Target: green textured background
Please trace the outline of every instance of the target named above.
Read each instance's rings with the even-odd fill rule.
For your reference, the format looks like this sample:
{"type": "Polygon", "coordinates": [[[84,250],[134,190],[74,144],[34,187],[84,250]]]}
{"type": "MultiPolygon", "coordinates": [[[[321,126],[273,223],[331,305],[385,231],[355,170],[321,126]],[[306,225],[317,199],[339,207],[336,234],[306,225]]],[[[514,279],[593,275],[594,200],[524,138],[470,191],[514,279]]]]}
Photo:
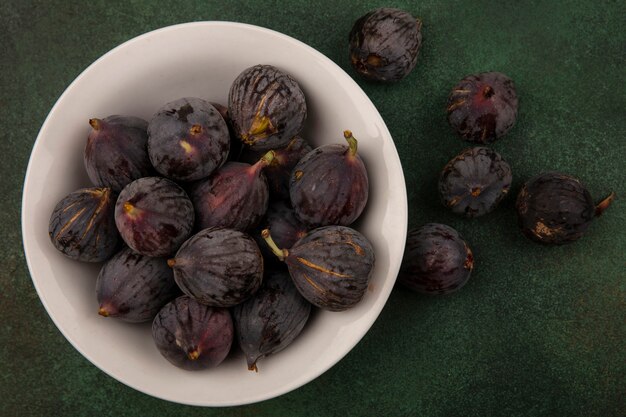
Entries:
{"type": "Polygon", "coordinates": [[[619,416],[626,411],[626,294],[626,7],[622,1],[458,1],[380,2],[304,1],[287,2],[99,0],[86,2],[1,0],[0,5],[0,200],[0,415],[158,416],[343,416],[350,415],[429,416],[619,416]],[[20,233],[21,189],[31,147],[49,110],[69,83],[94,60],[123,41],[159,27],[195,20],[232,20],[272,28],[303,41],[324,53],[353,76],[347,61],[347,35],[356,17],[379,5],[401,7],[422,18],[424,42],[417,67],[409,77],[396,85],[376,85],[358,81],[382,114],[394,138],[403,164],[408,188],[411,228],[430,221],[447,223],[461,231],[476,253],[476,271],[462,292],[443,298],[426,298],[397,288],[369,333],[342,361],[313,382],[281,397],[254,405],[222,409],[194,408],[158,400],[131,389],[104,374],[75,351],[54,326],[39,301],[26,268],[20,233]],[[584,180],[596,200],[615,190],[619,198],[581,241],[564,247],[544,247],[529,242],[517,231],[512,196],[495,213],[469,222],[443,211],[436,196],[436,177],[444,164],[466,146],[447,126],[444,109],[449,89],[466,74],[489,70],[503,71],[516,81],[520,103],[519,121],[508,136],[493,146],[513,166],[515,194],[524,180],[543,170],[563,170],[584,180]]]}

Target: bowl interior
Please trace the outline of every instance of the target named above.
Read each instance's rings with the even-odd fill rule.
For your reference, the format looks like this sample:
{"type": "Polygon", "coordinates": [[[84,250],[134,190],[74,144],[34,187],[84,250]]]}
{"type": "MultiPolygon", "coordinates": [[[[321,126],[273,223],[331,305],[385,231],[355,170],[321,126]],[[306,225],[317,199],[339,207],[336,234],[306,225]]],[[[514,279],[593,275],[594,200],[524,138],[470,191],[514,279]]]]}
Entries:
{"type": "Polygon", "coordinates": [[[329,59],[301,42],[273,31],[249,25],[225,22],[199,22],[168,27],[140,36],[112,50],[86,69],[68,88],[55,105],[45,122],[33,149],[25,180],[22,216],[25,253],[33,281],[44,306],[61,332],[85,357],[109,375],[142,392],[168,400],[192,405],[221,406],[250,403],[274,397],[307,383],[339,361],[365,334],[381,311],[393,286],[401,262],[407,226],[407,199],[401,165],[390,134],[374,106],[353,80],[329,59]],[[259,360],[259,373],[247,371],[243,355],[235,352],[218,368],[197,372],[187,372],[170,365],[158,352],[152,341],[149,324],[132,325],[98,316],[95,295],[95,282],[100,265],[78,263],[68,259],[54,249],[47,234],[49,217],[55,204],[70,191],[90,185],[83,166],[82,151],[89,131],[88,118],[117,114],[134,115],[148,119],[165,102],[187,96],[193,96],[226,104],[230,84],[242,70],[258,63],[272,64],[290,73],[300,84],[307,98],[308,118],[303,136],[315,146],[343,141],[342,130],[351,129],[359,142],[359,149],[368,169],[370,180],[370,198],[365,212],[356,227],[374,244],[377,262],[370,287],[364,299],[355,308],[339,313],[318,311],[293,344],[277,355],[259,360]]]}

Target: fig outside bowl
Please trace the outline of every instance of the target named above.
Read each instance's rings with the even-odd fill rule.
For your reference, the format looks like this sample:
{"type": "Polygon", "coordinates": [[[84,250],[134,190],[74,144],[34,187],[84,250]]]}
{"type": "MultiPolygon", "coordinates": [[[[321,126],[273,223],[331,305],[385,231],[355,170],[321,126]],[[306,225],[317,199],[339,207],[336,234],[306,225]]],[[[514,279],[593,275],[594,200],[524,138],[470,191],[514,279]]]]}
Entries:
{"type": "Polygon", "coordinates": [[[276,397],[310,382],[343,358],[366,334],[383,308],[393,287],[402,259],[407,228],[407,196],[401,164],[391,136],[376,108],[353,80],[333,62],[306,44],[274,31],[245,24],[226,22],[196,22],[166,27],[137,37],[115,48],[97,60],[73,81],[55,104],[45,121],[33,148],[24,183],[22,209],[22,229],[25,254],[33,282],[43,305],[60,331],[79,352],[108,375],[135,389],[152,396],[179,403],[202,406],[228,406],[252,403],[276,397]],[[95,296],[95,282],[101,265],[74,262],[55,250],[48,237],[48,222],[55,204],[67,194],[79,188],[90,186],[83,164],[82,153],[89,130],[88,118],[120,114],[149,118],[164,103],[186,96],[199,97],[225,105],[231,83],[243,69],[259,63],[272,64],[291,74],[300,84],[307,98],[308,116],[303,136],[315,146],[343,141],[342,131],[350,128],[359,142],[359,150],[369,171],[370,193],[366,210],[355,227],[373,243],[376,256],[376,264],[370,286],[363,300],[352,309],[338,313],[318,311],[299,337],[284,351],[258,361],[259,373],[248,371],[242,354],[235,350],[219,367],[191,373],[174,367],[159,354],[152,340],[149,324],[133,325],[100,316],[95,296]]]}

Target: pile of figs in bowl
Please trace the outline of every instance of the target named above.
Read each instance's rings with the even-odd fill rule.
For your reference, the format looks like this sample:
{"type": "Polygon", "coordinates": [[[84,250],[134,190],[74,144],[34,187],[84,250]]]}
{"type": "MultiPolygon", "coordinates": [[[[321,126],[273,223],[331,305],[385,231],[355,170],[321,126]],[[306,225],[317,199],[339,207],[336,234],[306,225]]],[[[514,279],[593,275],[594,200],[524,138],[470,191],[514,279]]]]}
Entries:
{"type": "MultiPolygon", "coordinates": [[[[407,231],[407,196],[401,164],[389,131],[372,103],[354,81],[333,62],[309,46],[277,32],[244,24],[225,22],[198,22],[168,27],[139,36],[109,51],[80,74],[57,101],[44,123],[32,151],[24,185],[22,227],[26,258],[37,293],[56,326],[79,352],[108,375],[146,394],[178,403],[206,406],[226,406],[257,402],[284,394],[316,378],[344,357],[370,329],[388,299],[400,267],[407,231]],[[97,188],[107,169],[93,168],[98,149],[87,142],[125,125],[127,133],[147,128],[133,117],[147,121],[150,163],[141,177],[128,184],[97,188]],[[301,321],[288,346],[251,359],[243,345],[255,337],[255,323],[237,323],[237,317],[250,315],[254,295],[273,299],[273,292],[307,297],[301,304],[281,304],[290,321],[301,321]],[[257,78],[236,89],[232,84],[250,68],[272,69],[288,76],[302,92],[301,99],[291,97],[281,106],[297,110],[285,120],[264,118],[237,104],[246,97],[233,97],[259,87],[257,78]],[[266,178],[270,197],[266,205],[257,202],[264,197],[229,180],[244,174],[248,187],[263,169],[241,168],[268,165],[293,138],[283,143],[273,142],[276,131],[303,138],[313,150],[298,162],[300,168],[284,173],[289,179],[285,189],[275,189],[273,181],[266,178]],[[160,298],[167,305],[129,312],[112,305],[118,283],[103,280],[126,267],[128,276],[152,277],[174,273],[175,285],[131,293],[160,298]],[[348,208],[336,209],[323,198],[311,198],[306,189],[325,197],[337,181],[324,179],[338,157],[337,146],[354,166],[356,153],[368,176],[349,192],[360,197],[353,201],[341,196],[348,208]],[[243,152],[235,142],[217,144],[229,149],[226,156],[189,167],[176,154],[181,149],[188,153],[205,133],[227,129],[243,143],[243,152]],[[299,217],[311,225],[290,248],[277,247],[265,222],[271,216],[280,224],[273,232],[279,233],[288,221],[290,204],[298,205],[299,217]],[[83,218],[83,230],[96,235],[94,223],[109,204],[114,206],[114,222],[97,222],[101,240],[107,227],[119,234],[117,242],[73,243],[63,237],[83,218]],[[213,103],[204,113],[214,124],[190,124],[174,150],[160,145],[159,136],[168,134],[170,115],[186,121],[206,102],[213,103]],[[215,337],[201,347],[214,352],[210,356],[193,345],[181,356],[177,349],[193,326],[175,327],[183,320],[209,320],[215,337]],[[149,210],[164,211],[177,218],[177,228],[147,238],[133,228],[149,210]],[[195,278],[207,264],[218,267],[227,287],[208,294],[195,278]],[[327,293],[323,285],[339,285],[353,275],[366,275],[356,296],[352,291],[327,293]],[[249,223],[213,226],[225,198],[232,203],[222,215],[249,223]],[[76,209],[88,199],[97,199],[91,215],[76,209]],[[220,182],[204,176],[203,169],[222,172],[220,182]],[[273,200],[279,193],[287,194],[287,203],[273,200]],[[168,241],[157,248],[150,245],[160,239],[168,241]],[[244,286],[232,288],[231,278],[244,286]],[[137,275],[128,267],[143,268],[137,275]],[[300,318],[306,309],[308,320],[300,318]]],[[[349,169],[342,178],[349,182],[353,169],[349,169]]],[[[255,103],[257,110],[271,103],[255,103]]]]}

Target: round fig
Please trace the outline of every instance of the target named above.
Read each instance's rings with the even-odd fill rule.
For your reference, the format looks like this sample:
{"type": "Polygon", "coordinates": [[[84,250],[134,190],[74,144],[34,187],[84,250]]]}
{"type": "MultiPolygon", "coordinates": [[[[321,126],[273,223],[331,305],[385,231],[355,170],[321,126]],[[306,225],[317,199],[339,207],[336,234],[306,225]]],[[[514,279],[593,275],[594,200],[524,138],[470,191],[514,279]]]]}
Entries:
{"type": "Polygon", "coordinates": [[[122,237],[128,246],[135,251],[141,254],[154,257],[166,256],[175,252],[190,234],[194,223],[194,215],[193,206],[183,189],[173,182],[167,179],[158,177],[146,177],[134,181],[126,186],[119,195],[115,208],[115,222],[122,237]]]}
{"type": "Polygon", "coordinates": [[[155,317],[152,326],[152,336],[158,350],[169,362],[180,368],[191,371],[212,368],[220,364],[227,356],[231,348],[234,335],[234,329],[232,320],[229,310],[222,308],[210,307],[199,303],[189,296],[181,296],[164,306],[155,317]]]}
{"type": "MultiPolygon", "coordinates": [[[[290,175],[295,165],[307,154],[312,151],[312,147],[303,139],[299,136],[296,136],[288,143],[286,147],[274,150],[275,155],[273,160],[263,171],[269,185],[270,198],[289,200],[289,187],[290,175]]],[[[259,158],[263,156],[262,152],[245,149],[240,157],[240,161],[252,164],[259,160],[259,158]]]]}
{"type": "Polygon", "coordinates": [[[225,162],[229,153],[230,139],[226,123],[215,107],[208,102],[198,98],[180,98],[166,104],[150,120],[148,127],[148,152],[151,162],[159,173],[169,178],[180,181],[192,181],[207,177],[225,162]]]}
{"type": "Polygon", "coordinates": [[[586,187],[576,177],[558,172],[547,172],[534,177],[527,181],[518,194],[516,205],[519,225],[524,235],[533,240],[541,243],[558,245],[573,242],[582,237],[594,218],[602,214],[609,206],[616,195],[613,193],[596,205],[586,187]]]}
{"type": "Polygon", "coordinates": [[[121,240],[115,224],[114,213],[116,194],[109,188],[83,188],[69,194],[56,204],[49,221],[49,236],[56,249],[71,259],[86,262],[101,262],[115,254],[119,247],[121,240]]]}
{"type": "Polygon", "coordinates": [[[270,65],[256,65],[243,71],[235,80],[230,88],[228,108],[234,130],[243,143],[256,150],[268,150],[283,147],[302,130],[306,119],[307,111],[304,94],[294,78],[280,69],[270,65]]]}
{"type": "Polygon", "coordinates": [[[339,225],[350,225],[360,216],[367,203],[369,189],[368,175],[364,164],[357,152],[357,141],[350,131],[345,131],[344,136],[349,145],[335,144],[325,145],[317,148],[310,152],[296,164],[292,172],[290,182],[290,199],[295,212],[299,219],[310,226],[339,225]]]}
{"type": "Polygon", "coordinates": [[[273,240],[268,229],[263,230],[263,236],[278,258],[286,263],[293,281],[302,296],[315,306],[330,311],[343,311],[356,305],[364,296],[370,281],[375,261],[374,251],[369,241],[356,230],[343,226],[326,226],[312,230],[304,237],[299,240],[289,249],[280,249],[273,240]]]}
{"type": "Polygon", "coordinates": [[[449,96],[447,109],[448,121],[452,128],[465,140],[482,144],[491,143],[508,133],[515,123],[517,115],[518,101],[514,84],[510,78],[500,72],[487,72],[465,77],[455,86],[449,96]]]}
{"type": "Polygon", "coordinates": [[[101,119],[93,118],[88,121],[92,128],[84,150],[84,164],[89,178],[96,187],[108,187],[118,193],[129,183],[139,178],[152,175],[154,171],[149,159],[147,149],[147,121],[136,117],[114,115],[101,119]]]}
{"type": "Polygon", "coordinates": [[[399,283],[412,290],[420,293],[432,295],[441,294],[449,294],[461,288],[469,279],[474,266],[474,261],[472,252],[467,244],[455,229],[443,224],[430,223],[409,232],[407,238],[404,255],[398,279],[399,283]]]}
{"type": "Polygon", "coordinates": [[[487,147],[476,147],[466,149],[446,164],[439,178],[439,192],[442,203],[455,213],[468,217],[477,217],[491,212],[509,192],[512,180],[512,175],[510,167],[502,158],[500,154],[487,147]]]}
{"type": "Polygon", "coordinates": [[[181,290],[186,294],[193,297],[201,303],[218,307],[230,307],[244,301],[257,291],[261,284],[263,273],[263,258],[256,242],[249,236],[239,231],[217,227],[205,229],[196,234],[186,241],[177,252],[175,257],[167,261],[168,265],[173,268],[175,280],[181,290]]]}
{"type": "Polygon", "coordinates": [[[269,151],[254,165],[236,162],[229,162],[209,177],[194,184],[190,191],[190,196],[195,209],[199,228],[201,229],[218,226],[244,231],[255,227],[267,210],[269,195],[268,186],[263,171],[271,162],[274,157],[273,151],[269,151]]]}
{"type": "Polygon", "coordinates": [[[151,321],[163,306],[181,293],[175,283],[172,271],[168,266],[165,259],[148,257],[134,252],[129,248],[125,248],[110,259],[103,265],[96,282],[96,292],[99,309],[98,313],[105,317],[113,317],[132,323],[151,321]]]}
{"type": "Polygon", "coordinates": [[[378,8],[359,18],[355,23],[349,35],[350,62],[355,70],[367,80],[389,82],[399,81],[408,75],[415,67],[422,40],[421,30],[422,22],[403,10],[391,8],[378,8]]]}
{"type": "Polygon", "coordinates": [[[288,273],[281,271],[271,271],[266,274],[262,287],[249,299],[233,308],[234,323],[239,345],[245,354],[249,370],[257,371],[257,361],[261,358],[279,352],[285,348],[300,334],[306,323],[310,314],[311,304],[303,298],[295,287],[288,273]]]}

